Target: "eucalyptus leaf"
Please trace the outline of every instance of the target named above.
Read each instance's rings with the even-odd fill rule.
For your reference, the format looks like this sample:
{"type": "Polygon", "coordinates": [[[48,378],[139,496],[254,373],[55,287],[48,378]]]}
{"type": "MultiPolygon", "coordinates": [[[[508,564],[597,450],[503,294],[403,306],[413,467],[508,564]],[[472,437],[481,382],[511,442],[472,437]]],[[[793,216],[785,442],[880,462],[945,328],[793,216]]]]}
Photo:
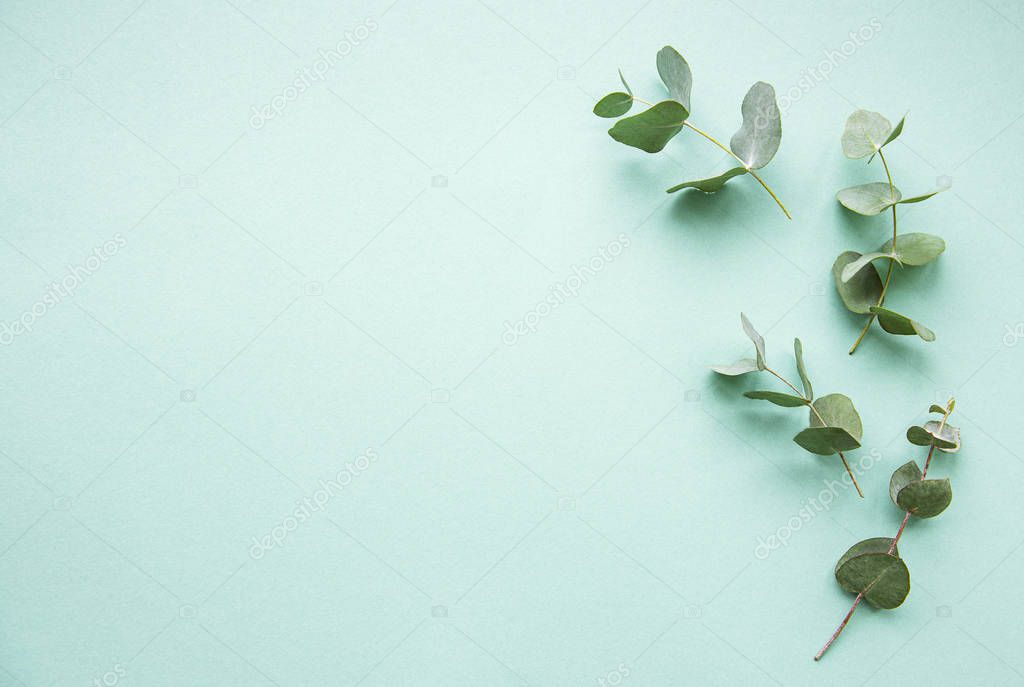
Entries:
{"type": "Polygon", "coordinates": [[[947,423],[942,429],[939,433],[940,421],[927,421],[924,426],[912,426],[907,430],[906,437],[912,444],[923,446],[929,446],[933,444],[939,449],[945,452],[952,453],[958,451],[960,447],[960,429],[947,423]]]}
{"type": "Polygon", "coordinates": [[[949,479],[926,479],[911,483],[899,491],[896,502],[899,507],[917,517],[924,518],[929,518],[937,516],[947,508],[951,502],[952,492],[949,479]]]}
{"type": "Polygon", "coordinates": [[[621,116],[630,110],[634,99],[629,94],[620,92],[614,92],[605,96],[594,106],[593,111],[596,115],[606,118],[613,118],[621,116]]]}
{"type": "Polygon", "coordinates": [[[631,96],[633,96],[633,92],[631,88],[625,79],[621,69],[619,69],[618,73],[621,82],[627,93],[631,96]]]}
{"type": "Polygon", "coordinates": [[[901,135],[905,123],[906,115],[904,115],[886,139],[882,145],[882,148],[892,142],[901,135]]]}
{"type": "Polygon", "coordinates": [[[712,366],[711,369],[716,373],[728,376],[737,376],[761,370],[760,369],[755,359],[745,358],[730,365],[726,365],[712,366]]]}
{"type": "Polygon", "coordinates": [[[861,419],[851,399],[843,394],[835,393],[820,397],[813,402],[812,406],[815,412],[810,412],[810,427],[837,427],[843,429],[859,443],[863,435],[863,428],[861,419]]]}
{"type": "Polygon", "coordinates": [[[859,159],[875,153],[887,142],[893,130],[890,122],[885,117],[878,113],[865,110],[857,110],[848,117],[841,141],[844,155],[851,159],[859,159]]]}
{"type": "Polygon", "coordinates": [[[928,199],[948,189],[948,187],[944,187],[933,190],[927,193],[907,198],[900,199],[897,204],[907,204],[918,203],[928,199]]]}
{"type": "Polygon", "coordinates": [[[754,344],[756,351],[756,362],[758,369],[762,370],[766,369],[765,356],[765,343],[763,338],[755,329],[745,314],[741,313],[741,323],[744,331],[754,344]]]}
{"type": "Polygon", "coordinates": [[[889,554],[887,550],[892,541],[885,538],[875,538],[860,542],[849,550],[840,560],[835,569],[835,577],[842,588],[851,593],[862,594],[866,601],[877,608],[891,609],[900,606],[909,594],[910,586],[909,571],[901,558],[895,553],[889,554]]]}
{"type": "Polygon", "coordinates": [[[899,257],[891,252],[874,252],[861,255],[861,256],[845,266],[841,274],[841,280],[848,283],[853,277],[870,263],[877,260],[886,259],[899,262],[899,257]]]}
{"type": "Polygon", "coordinates": [[[681,183],[666,190],[667,193],[673,193],[686,188],[694,188],[707,193],[713,193],[722,189],[727,181],[735,177],[748,173],[747,169],[743,167],[737,167],[727,171],[719,176],[681,183]]]}
{"type": "Polygon", "coordinates": [[[880,325],[886,332],[897,335],[917,335],[925,341],[931,342],[935,340],[934,332],[922,324],[893,311],[880,307],[873,307],[869,310],[877,316],[880,325]]]}
{"type": "Polygon", "coordinates": [[[680,132],[689,114],[686,108],[674,100],[666,100],[655,105],[642,113],[619,120],[609,131],[609,136],[622,143],[652,153],[661,151],[670,140],[680,132]]]}
{"type": "Polygon", "coordinates": [[[776,153],[780,145],[782,136],[781,117],[773,87],[767,83],[758,81],[748,91],[741,105],[742,125],[730,140],[730,148],[734,154],[742,160],[747,169],[758,169],[768,164],[776,153]]]}
{"type": "Polygon", "coordinates": [[[840,204],[852,211],[865,216],[874,216],[895,204],[901,201],[902,195],[898,189],[885,182],[871,182],[839,190],[836,197],[840,204]]]}
{"type": "Polygon", "coordinates": [[[794,338],[794,352],[798,373],[800,377],[804,391],[804,394],[807,399],[813,399],[814,396],[811,382],[807,373],[803,357],[802,344],[799,338],[794,338]]]}
{"type": "Polygon", "coordinates": [[[690,68],[685,59],[671,46],[665,46],[658,52],[656,61],[658,73],[668,90],[670,97],[681,104],[689,111],[690,107],[690,99],[692,84],[692,76],[690,68]]]}
{"type": "Polygon", "coordinates": [[[913,232],[897,235],[896,250],[893,252],[893,240],[889,240],[878,249],[883,253],[894,253],[902,265],[918,266],[923,265],[935,259],[944,252],[946,245],[942,238],[928,233],[913,232]]]}
{"type": "Polygon", "coordinates": [[[890,479],[889,491],[892,502],[899,507],[898,496],[900,491],[910,484],[922,480],[922,473],[919,467],[915,461],[911,460],[906,463],[895,470],[890,479]]]}
{"type": "Polygon", "coordinates": [[[936,404],[932,404],[929,409],[929,412],[939,413],[944,415],[947,409],[943,407],[936,404]]]}
{"type": "Polygon", "coordinates": [[[870,308],[875,306],[881,297],[882,287],[882,281],[874,267],[859,270],[847,281],[842,280],[841,275],[846,266],[860,258],[862,254],[852,251],[846,251],[838,256],[832,268],[836,288],[846,308],[854,313],[863,314],[870,314],[870,308]]]}
{"type": "Polygon", "coordinates": [[[785,407],[798,407],[808,404],[807,400],[801,397],[789,394],[771,391],[766,391],[758,390],[744,392],[745,397],[757,400],[765,400],[777,405],[785,407]]]}
{"type": "Polygon", "coordinates": [[[796,443],[809,452],[819,455],[831,455],[839,451],[849,451],[860,447],[860,443],[844,429],[840,427],[808,427],[793,437],[796,443]]]}

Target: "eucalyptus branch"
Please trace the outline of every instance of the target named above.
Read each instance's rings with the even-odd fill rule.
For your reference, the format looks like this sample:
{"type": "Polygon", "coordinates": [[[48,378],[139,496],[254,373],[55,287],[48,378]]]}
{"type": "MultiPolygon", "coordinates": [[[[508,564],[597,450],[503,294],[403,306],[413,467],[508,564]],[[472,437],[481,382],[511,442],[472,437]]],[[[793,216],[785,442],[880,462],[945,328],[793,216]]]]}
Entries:
{"type": "Polygon", "coordinates": [[[843,465],[859,495],[863,498],[863,494],[843,452],[859,448],[863,430],[861,420],[851,400],[842,394],[831,394],[815,399],[813,389],[804,362],[802,345],[799,339],[794,339],[794,354],[797,370],[803,389],[798,389],[795,385],[766,363],[764,338],[759,334],[747,318],[741,312],[741,323],[744,330],[755,346],[756,357],[743,359],[731,365],[715,366],[710,368],[717,373],[728,376],[736,376],[759,371],[767,372],[787,386],[794,394],[763,390],[744,392],[745,397],[760,400],[764,400],[783,407],[807,407],[809,411],[809,426],[794,437],[794,441],[804,449],[817,455],[829,455],[838,454],[843,465]]]}
{"type": "Polygon", "coordinates": [[[657,54],[657,68],[671,98],[655,104],[635,96],[620,71],[619,75],[626,92],[613,92],[603,97],[592,109],[596,115],[607,118],[617,118],[627,113],[635,101],[650,108],[639,114],[619,120],[609,131],[612,138],[624,144],[652,153],[660,152],[683,128],[688,128],[710,141],[737,161],[739,165],[715,177],[685,182],[669,188],[667,192],[672,193],[687,188],[694,188],[707,193],[718,192],[732,178],[746,174],[752,176],[776,202],[788,219],[793,218],[777,195],[756,171],[769,163],[776,153],[781,142],[781,116],[772,85],[758,81],[748,90],[741,107],[742,125],[731,139],[728,147],[709,134],[689,122],[692,75],[688,63],[673,47],[666,46],[657,54]]]}
{"type": "Polygon", "coordinates": [[[937,258],[945,249],[945,242],[939,236],[923,233],[909,233],[899,237],[897,229],[897,205],[922,202],[949,187],[940,188],[922,195],[905,198],[895,185],[883,148],[902,134],[905,117],[894,128],[886,118],[875,112],[857,110],[848,118],[842,140],[843,153],[850,159],[869,157],[869,162],[877,154],[882,163],[886,177],[886,182],[874,182],[843,189],[837,193],[837,201],[846,208],[861,215],[875,216],[890,208],[892,216],[892,237],[874,252],[863,254],[853,251],[846,251],[837,257],[832,269],[837,290],[847,309],[868,318],[848,353],[854,353],[876,319],[884,331],[898,335],[917,335],[925,341],[934,341],[935,333],[919,322],[884,307],[896,266],[918,266],[926,264],[937,258]],[[873,264],[880,259],[888,262],[884,282],[873,264]]]}
{"type": "Polygon", "coordinates": [[[931,405],[929,412],[943,414],[940,421],[930,421],[921,426],[912,426],[907,431],[907,438],[912,444],[929,447],[923,470],[912,460],[896,470],[891,477],[889,489],[892,500],[905,514],[896,535],[892,539],[881,537],[864,540],[851,547],[840,559],[835,568],[836,579],[842,588],[856,595],[853,604],[833,634],[814,657],[817,662],[842,633],[862,599],[877,608],[892,609],[901,605],[910,591],[909,571],[898,551],[898,544],[912,515],[923,518],[935,517],[944,511],[951,502],[952,492],[948,479],[926,479],[935,450],[952,453],[960,449],[960,430],[948,424],[948,419],[955,406],[955,401],[951,398],[945,406],[931,405]]]}

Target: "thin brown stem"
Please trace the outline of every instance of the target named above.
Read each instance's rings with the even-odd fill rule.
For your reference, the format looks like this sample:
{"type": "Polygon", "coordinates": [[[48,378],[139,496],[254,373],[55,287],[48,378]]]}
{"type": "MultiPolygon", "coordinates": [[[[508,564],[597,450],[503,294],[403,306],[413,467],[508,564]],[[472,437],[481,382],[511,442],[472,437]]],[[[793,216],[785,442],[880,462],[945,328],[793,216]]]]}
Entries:
{"type": "Polygon", "coordinates": [[[858,594],[850,609],[838,627],[830,638],[814,657],[814,661],[819,661],[832,644],[835,642],[848,623],[857,607],[863,598],[863,594],[858,594]]]}

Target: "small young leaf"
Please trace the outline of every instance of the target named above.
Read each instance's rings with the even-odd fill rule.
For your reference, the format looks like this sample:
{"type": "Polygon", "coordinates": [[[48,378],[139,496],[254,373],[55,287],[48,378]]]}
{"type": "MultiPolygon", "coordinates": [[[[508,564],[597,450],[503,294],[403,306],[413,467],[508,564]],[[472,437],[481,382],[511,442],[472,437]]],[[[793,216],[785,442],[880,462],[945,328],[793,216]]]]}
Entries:
{"type": "Polygon", "coordinates": [[[947,409],[943,407],[936,404],[932,404],[929,409],[929,412],[939,413],[944,415],[947,409]]]}
{"type": "Polygon", "coordinates": [[[751,372],[759,371],[760,369],[755,359],[744,358],[730,365],[726,365],[712,366],[711,369],[716,373],[728,376],[737,376],[751,372]]]}
{"type": "Polygon", "coordinates": [[[840,204],[852,211],[865,216],[875,216],[900,201],[902,195],[898,189],[890,186],[887,182],[872,182],[843,189],[838,192],[836,197],[840,204]]]}
{"type": "Polygon", "coordinates": [[[743,393],[745,397],[757,400],[765,400],[777,405],[785,407],[798,407],[803,405],[807,405],[807,400],[798,396],[772,391],[748,391],[743,393]]]}
{"type": "MultiPolygon", "coordinates": [[[[918,266],[923,265],[935,259],[944,252],[946,245],[941,237],[926,233],[915,232],[898,235],[895,254],[902,265],[918,266]]],[[[879,248],[879,252],[892,253],[892,238],[879,248]]]]}
{"type": "Polygon", "coordinates": [[[694,188],[707,193],[713,193],[722,189],[727,182],[734,177],[745,174],[749,171],[743,167],[737,167],[727,171],[719,176],[681,183],[666,190],[667,193],[673,193],[686,188],[694,188]]]}
{"type": "Polygon", "coordinates": [[[803,358],[802,345],[799,338],[794,338],[794,352],[798,373],[800,377],[806,398],[811,400],[814,397],[812,385],[808,376],[803,358]]]}
{"type": "Polygon", "coordinates": [[[810,427],[837,427],[843,429],[859,443],[863,435],[863,428],[861,419],[851,399],[843,394],[833,393],[816,399],[812,405],[815,412],[810,412],[810,427]]]}
{"type": "Polygon", "coordinates": [[[869,311],[876,315],[880,325],[886,332],[897,335],[917,335],[925,341],[930,342],[935,340],[934,332],[922,324],[886,308],[876,307],[871,307],[869,311]]]}
{"type": "Polygon", "coordinates": [[[899,493],[909,484],[920,481],[922,477],[921,470],[915,461],[911,460],[906,463],[895,470],[890,479],[889,491],[892,502],[899,507],[898,497],[899,493]]]}
{"type": "Polygon", "coordinates": [[[810,427],[803,430],[793,438],[796,443],[809,452],[819,455],[831,455],[839,451],[849,451],[860,447],[860,443],[844,429],[840,427],[822,427],[810,427]]]}
{"type": "Polygon", "coordinates": [[[745,333],[755,345],[756,353],[756,361],[758,369],[762,370],[766,369],[765,356],[765,343],[763,337],[759,334],[745,315],[741,311],[741,323],[745,333]]]}
{"type": "Polygon", "coordinates": [[[874,252],[862,255],[845,266],[841,274],[841,279],[844,283],[850,281],[853,277],[870,263],[876,260],[885,259],[899,261],[898,256],[889,252],[874,252]]]}
{"type": "Polygon", "coordinates": [[[844,154],[851,159],[859,159],[875,153],[886,143],[892,131],[891,123],[881,114],[865,110],[857,110],[848,117],[841,141],[844,154]]]}
{"type": "Polygon", "coordinates": [[[619,120],[609,131],[609,136],[622,143],[652,153],[660,152],[670,140],[683,129],[683,124],[690,114],[679,102],[668,100],[659,103],[639,114],[619,120]]]}
{"type": "Polygon", "coordinates": [[[896,126],[886,139],[882,146],[883,147],[887,145],[893,141],[901,135],[904,126],[906,115],[904,115],[900,120],[896,126]]]}
{"type": "Polygon", "coordinates": [[[633,100],[629,94],[620,92],[614,92],[605,96],[594,106],[593,111],[597,116],[608,118],[613,118],[621,116],[630,110],[633,100]]]}
{"type": "Polygon", "coordinates": [[[927,193],[907,198],[900,199],[897,204],[907,204],[918,203],[928,199],[948,189],[948,187],[942,187],[927,193]]]}
{"type": "Polygon", "coordinates": [[[908,484],[898,492],[896,503],[899,507],[917,517],[924,518],[935,517],[944,511],[951,503],[952,495],[951,485],[948,479],[925,479],[908,484]]]}
{"type": "Polygon", "coordinates": [[[938,430],[941,423],[935,420],[926,422],[924,426],[911,426],[906,432],[907,440],[916,445],[929,446],[933,444],[941,451],[951,453],[958,451],[960,447],[960,429],[948,424],[944,425],[940,434],[938,430]]]}
{"type": "Polygon", "coordinates": [[[835,571],[835,577],[842,588],[849,592],[863,595],[864,599],[877,608],[890,609],[900,606],[909,594],[910,586],[909,570],[896,552],[887,553],[892,540],[887,538],[874,538],[860,542],[846,552],[837,564],[835,571]]]}
{"type": "Polygon", "coordinates": [[[860,270],[851,278],[847,282],[842,280],[842,273],[846,266],[861,257],[861,254],[853,251],[846,251],[838,256],[832,268],[836,288],[846,308],[852,312],[865,315],[870,313],[870,308],[876,305],[881,297],[882,281],[875,268],[871,266],[860,270]]]}
{"type": "Polygon", "coordinates": [[[631,96],[633,95],[633,91],[629,85],[626,81],[622,72],[619,68],[618,72],[621,82],[625,89],[627,93],[631,96]]]}
{"type": "Polygon", "coordinates": [[[768,164],[776,153],[780,145],[782,134],[780,113],[776,100],[774,88],[765,82],[756,82],[748,91],[741,105],[742,125],[730,140],[730,148],[734,154],[742,160],[748,169],[758,169],[768,164]]]}
{"type": "Polygon", "coordinates": [[[658,52],[656,62],[659,75],[666,86],[670,97],[681,104],[689,111],[690,107],[690,97],[692,85],[692,76],[690,68],[685,59],[671,46],[665,46],[658,52]]]}

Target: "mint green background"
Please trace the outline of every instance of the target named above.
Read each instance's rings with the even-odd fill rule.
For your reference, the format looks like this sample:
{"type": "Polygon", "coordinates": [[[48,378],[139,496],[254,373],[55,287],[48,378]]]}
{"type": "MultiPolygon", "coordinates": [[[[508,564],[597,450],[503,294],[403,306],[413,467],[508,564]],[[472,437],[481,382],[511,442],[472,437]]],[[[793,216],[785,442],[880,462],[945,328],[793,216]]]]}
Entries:
{"type": "Polygon", "coordinates": [[[0,321],[18,320],[67,269],[119,234],[127,244],[0,352],[0,685],[256,685],[545,685],[816,684],[1024,685],[1020,420],[1024,324],[1021,215],[1024,9],[1012,0],[831,2],[449,2],[111,1],[6,0],[0,7],[0,321]],[[665,196],[668,185],[726,169],[724,155],[687,133],[655,157],[615,144],[589,110],[623,70],[639,94],[660,98],[653,55],[668,42],[688,57],[694,71],[693,122],[726,138],[737,128],[740,99],[753,80],[768,80],[783,94],[873,18],[882,28],[785,110],[783,147],[765,175],[796,216],[790,223],[751,179],[734,180],[719,196],[665,196]],[[890,302],[936,330],[935,344],[872,333],[854,358],[845,354],[859,327],[835,296],[828,267],[842,249],[872,249],[886,238],[888,220],[844,214],[832,198],[839,187],[880,179],[880,168],[844,159],[838,146],[844,118],[857,106],[910,118],[889,156],[899,186],[913,194],[950,175],[954,190],[902,211],[903,229],[941,233],[949,249],[936,264],[899,273],[890,302]],[[934,475],[951,477],[956,498],[941,518],[911,524],[900,547],[912,571],[913,593],[897,612],[861,611],[821,665],[810,660],[851,603],[831,577],[835,559],[857,539],[894,534],[901,515],[886,496],[890,471],[921,452],[902,440],[905,428],[954,393],[966,448],[935,460],[934,475]],[[706,368],[749,352],[736,316],[742,308],[767,336],[770,362],[792,375],[791,337],[801,336],[818,393],[845,391],[865,419],[863,502],[847,489],[765,558],[755,551],[842,473],[835,460],[810,457],[792,443],[802,414],[741,398],[757,380],[715,380],[706,368]],[[513,346],[502,343],[502,332],[623,231],[631,245],[513,346]],[[249,549],[337,471],[369,448],[380,458],[258,560],[249,549]],[[375,27],[319,81],[259,129],[250,126],[251,108],[270,102],[325,50],[362,25],[375,27]]]}

